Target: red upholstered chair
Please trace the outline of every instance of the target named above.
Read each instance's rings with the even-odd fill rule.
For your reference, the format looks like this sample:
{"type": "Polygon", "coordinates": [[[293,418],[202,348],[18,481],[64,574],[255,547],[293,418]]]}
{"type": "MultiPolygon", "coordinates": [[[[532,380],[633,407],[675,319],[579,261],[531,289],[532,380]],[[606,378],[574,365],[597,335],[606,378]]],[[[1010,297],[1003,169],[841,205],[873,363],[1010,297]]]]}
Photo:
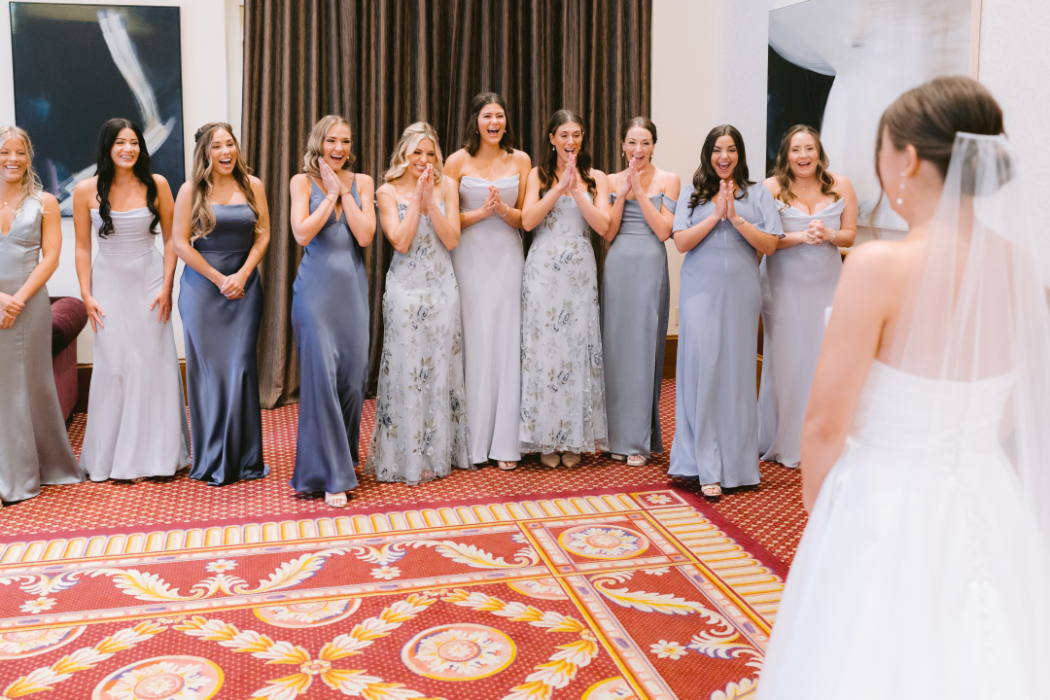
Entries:
{"type": "Polygon", "coordinates": [[[52,347],[53,369],[59,399],[64,418],[68,419],[78,401],[77,338],[87,323],[88,319],[85,305],[81,299],[73,297],[51,297],[52,329],[52,347]]]}

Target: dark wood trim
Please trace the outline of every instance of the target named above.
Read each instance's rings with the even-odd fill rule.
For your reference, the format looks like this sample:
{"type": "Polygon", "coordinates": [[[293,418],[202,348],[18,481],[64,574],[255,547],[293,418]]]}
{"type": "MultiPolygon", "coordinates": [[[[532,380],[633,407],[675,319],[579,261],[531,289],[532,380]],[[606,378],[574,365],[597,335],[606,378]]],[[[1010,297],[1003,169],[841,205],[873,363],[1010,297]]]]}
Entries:
{"type": "MultiPolygon", "coordinates": [[[[92,372],[93,368],[93,364],[78,364],[78,399],[73,411],[75,413],[86,413],[87,411],[92,372]]],[[[184,400],[186,396],[186,367],[184,358],[179,361],[182,384],[184,392],[184,400]]]]}

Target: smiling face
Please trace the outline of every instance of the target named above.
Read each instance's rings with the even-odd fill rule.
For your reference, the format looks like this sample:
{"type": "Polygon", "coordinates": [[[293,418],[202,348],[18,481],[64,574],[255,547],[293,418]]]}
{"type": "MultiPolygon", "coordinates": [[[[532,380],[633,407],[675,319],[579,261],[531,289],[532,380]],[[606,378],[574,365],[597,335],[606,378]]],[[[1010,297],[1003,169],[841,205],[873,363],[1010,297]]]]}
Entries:
{"type": "Polygon", "coordinates": [[[788,158],[789,166],[795,178],[809,178],[815,176],[817,167],[819,163],[819,150],[815,139],[810,133],[800,132],[793,136],[789,147],[788,158]]]}
{"type": "Polygon", "coordinates": [[[723,180],[727,180],[731,179],[737,165],[739,158],[736,144],[732,136],[727,134],[718,137],[715,143],[711,158],[711,164],[717,176],[723,180]]]}
{"type": "Polygon", "coordinates": [[[408,167],[405,172],[415,177],[420,177],[424,172],[427,166],[436,164],[437,156],[435,145],[431,139],[427,138],[423,138],[416,145],[414,149],[407,154],[408,167]]]}
{"type": "Polygon", "coordinates": [[[116,168],[121,169],[130,169],[134,166],[138,159],[140,154],[140,146],[138,138],[133,129],[125,128],[118,133],[110,152],[110,156],[116,168]]]}
{"type": "Polygon", "coordinates": [[[622,146],[623,151],[626,156],[629,167],[640,162],[647,165],[651,160],[655,145],[653,138],[648,129],[636,126],[628,130],[622,146]]]}
{"type": "Polygon", "coordinates": [[[29,166],[29,154],[25,144],[20,138],[12,137],[0,144],[0,167],[3,179],[6,183],[17,184],[21,182],[29,166]]]}
{"type": "Polygon", "coordinates": [[[573,122],[568,122],[559,126],[555,129],[554,133],[549,135],[550,141],[554,147],[560,163],[564,163],[571,155],[576,155],[582,147],[584,135],[583,129],[581,125],[573,122]]]}
{"type": "Polygon", "coordinates": [[[477,127],[481,136],[482,141],[491,145],[498,145],[502,139],[506,129],[506,115],[505,110],[498,104],[492,103],[485,106],[479,113],[477,127]]]}
{"type": "Polygon", "coordinates": [[[327,132],[322,145],[322,155],[324,160],[333,170],[338,172],[344,166],[351,151],[351,130],[346,124],[337,123],[327,132]]]}
{"type": "Polygon", "coordinates": [[[210,146],[209,155],[212,166],[212,172],[221,175],[231,175],[235,167],[237,156],[237,145],[232,135],[224,129],[220,128],[214,132],[210,146]]]}

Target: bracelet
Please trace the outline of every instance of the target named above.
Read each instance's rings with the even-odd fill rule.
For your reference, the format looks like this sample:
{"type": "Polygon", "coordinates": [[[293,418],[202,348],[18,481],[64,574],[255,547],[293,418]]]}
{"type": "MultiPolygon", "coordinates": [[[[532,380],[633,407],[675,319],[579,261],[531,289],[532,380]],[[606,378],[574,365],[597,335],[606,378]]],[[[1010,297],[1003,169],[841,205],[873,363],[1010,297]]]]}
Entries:
{"type": "Polygon", "coordinates": [[[832,233],[830,239],[829,237],[829,242],[833,242],[834,241],[837,234],[837,230],[832,230],[832,233]]]}
{"type": "Polygon", "coordinates": [[[334,193],[330,193],[325,197],[334,204],[338,199],[339,197],[340,196],[334,193]]]}
{"type": "Polygon", "coordinates": [[[503,214],[499,214],[500,218],[505,218],[509,213],[511,210],[511,208],[508,204],[506,210],[503,214]]]}

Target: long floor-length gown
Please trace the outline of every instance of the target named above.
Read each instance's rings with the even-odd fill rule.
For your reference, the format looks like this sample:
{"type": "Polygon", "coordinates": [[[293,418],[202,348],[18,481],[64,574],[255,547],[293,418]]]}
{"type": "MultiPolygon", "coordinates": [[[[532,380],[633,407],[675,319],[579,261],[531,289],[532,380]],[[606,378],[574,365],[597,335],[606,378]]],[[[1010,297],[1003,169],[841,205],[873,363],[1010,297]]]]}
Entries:
{"type": "MultiPolygon", "coordinates": [[[[384,337],[376,402],[376,419],[366,471],[375,474],[378,481],[396,481],[416,484],[449,475],[452,467],[473,469],[469,451],[470,441],[465,392],[459,291],[448,251],[435,232],[429,216],[421,214],[417,231],[406,253],[395,253],[388,272],[383,302],[384,337]]],[[[399,216],[403,219],[408,206],[398,201],[399,216]]],[[[434,215],[444,215],[443,201],[434,215]]]]}
{"type": "Polygon", "coordinates": [[[608,450],[602,342],[600,324],[596,261],[589,236],[591,229],[572,196],[562,196],[538,227],[525,264],[522,291],[522,362],[520,448],[522,452],[591,452],[608,450]]]}
{"type": "Polygon", "coordinates": [[[999,430],[1016,375],[1000,375],[973,382],[944,382],[911,374],[874,360],[843,453],[825,478],[792,565],[761,675],[758,697],[762,700],[882,700],[886,698],[1023,699],[1047,698],[1046,661],[1050,656],[1050,613],[1048,549],[1016,473],[999,444],[999,430]]]}
{"type": "MultiPolygon", "coordinates": [[[[53,374],[51,347],[52,323],[48,293],[45,285],[27,302],[11,328],[0,330],[0,499],[6,502],[19,501],[38,495],[42,484],[71,484],[83,481],[83,474],[76,460],[67,435],[53,374]]],[[[27,198],[14,218],[6,236],[0,232],[0,292],[13,296],[19,290],[39,263],[42,246],[42,205],[36,198],[27,198]]]]}
{"type": "MultiPolygon", "coordinates": [[[[463,229],[458,245],[451,254],[461,300],[468,414],[471,437],[470,454],[476,464],[489,460],[516,461],[520,459],[518,440],[520,389],[520,339],[521,287],[524,259],[520,233],[495,214],[463,229]]],[[[460,211],[467,212],[483,206],[491,185],[498,187],[502,202],[514,207],[518,196],[519,175],[491,181],[466,175],[460,179],[460,211]]]]}
{"type": "MultiPolygon", "coordinates": [[[[624,204],[620,227],[606,258],[602,295],[602,331],[605,373],[606,403],[610,451],[615,454],[648,456],[650,452],[663,452],[659,410],[659,401],[669,316],[670,288],[666,248],[651,229],[637,200],[627,199],[624,204]]],[[[673,213],[677,203],[660,193],[648,197],[657,210],[666,205],[673,213]]]]}
{"type": "MultiPolygon", "coordinates": [[[[841,256],[836,245],[832,242],[815,245],[801,244],[780,250],[763,260],[763,359],[759,405],[759,450],[762,460],[776,462],[789,467],[799,466],[802,424],[824,334],[826,309],[831,306],[842,266],[841,256]]],[[[784,232],[806,231],[811,221],[820,220],[827,229],[839,229],[845,201],[841,199],[812,215],[778,202],[784,232]]]]}
{"type": "MultiPolygon", "coordinates": [[[[354,468],[359,462],[359,436],[362,406],[368,377],[369,317],[367,272],[343,212],[337,219],[333,212],[323,227],[306,247],[293,287],[292,325],[300,360],[300,396],[295,468],[290,484],[295,491],[341,493],[356,487],[358,483],[354,468]]],[[[311,181],[310,212],[315,211],[326,195],[311,181]]],[[[350,192],[360,207],[360,200],[355,181],[350,192]]]]}
{"type": "MultiPolygon", "coordinates": [[[[184,327],[188,391],[193,452],[193,465],[189,476],[217,486],[264,477],[270,470],[263,462],[260,406],[256,352],[263,300],[258,270],[253,270],[245,285],[243,298],[230,300],[208,279],[186,265],[181,282],[179,307],[184,327]]],[[[225,276],[237,272],[247,259],[255,237],[255,217],[247,204],[223,205],[213,204],[215,227],[207,236],[195,240],[193,244],[207,262],[225,276]]]]}
{"type": "MultiPolygon", "coordinates": [[[[145,207],[125,212],[111,212],[112,230],[106,237],[98,237],[98,253],[92,265],[91,291],[106,315],[94,336],[93,367],[86,428],[81,456],[81,466],[93,481],[172,475],[190,464],[190,441],[182,384],[171,321],[160,323],[155,310],[148,307],[164,283],[164,259],[156,244],[157,237],[149,229],[153,214],[145,207]]],[[[91,219],[96,232],[103,223],[97,209],[91,209],[91,219]]]]}
{"type": "MultiPolygon", "coordinates": [[[[679,304],[679,337],[676,370],[676,430],[671,453],[669,475],[698,478],[700,483],[736,487],[760,483],[756,386],[758,323],[761,310],[761,296],[758,255],[754,247],[741,235],[727,218],[722,220],[686,255],[682,265],[679,304]]],[[[735,200],[736,213],[764,233],[781,234],[781,220],[771,194],[763,184],[750,185],[746,196],[735,200]]],[[[690,228],[711,215],[716,205],[711,201],[689,208],[693,185],[685,187],[678,200],[673,231],[690,228]]]]}

